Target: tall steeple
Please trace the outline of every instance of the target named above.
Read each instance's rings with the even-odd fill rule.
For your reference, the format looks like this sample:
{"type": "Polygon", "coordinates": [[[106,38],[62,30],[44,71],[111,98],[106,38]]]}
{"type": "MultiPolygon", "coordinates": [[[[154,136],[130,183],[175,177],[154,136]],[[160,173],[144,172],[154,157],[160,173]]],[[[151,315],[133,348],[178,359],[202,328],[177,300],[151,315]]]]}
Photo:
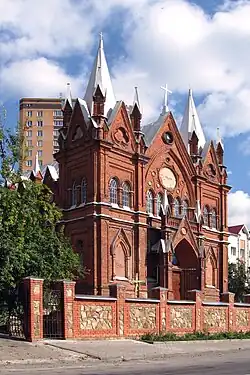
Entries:
{"type": "Polygon", "coordinates": [[[105,98],[104,115],[107,116],[108,111],[114,108],[116,101],[113,89],[110,75],[105,55],[104,50],[103,37],[101,32],[100,37],[99,46],[92,70],[91,75],[89,80],[84,98],[86,102],[90,115],[94,114],[93,113],[93,97],[95,94],[97,88],[99,87],[104,98],[105,98]]]}
{"type": "Polygon", "coordinates": [[[203,148],[206,142],[203,130],[199,119],[193,98],[192,91],[193,90],[189,89],[188,99],[183,118],[182,123],[180,128],[180,132],[182,136],[184,142],[188,150],[189,150],[189,142],[191,137],[194,131],[196,133],[198,140],[198,149],[203,148]]]}

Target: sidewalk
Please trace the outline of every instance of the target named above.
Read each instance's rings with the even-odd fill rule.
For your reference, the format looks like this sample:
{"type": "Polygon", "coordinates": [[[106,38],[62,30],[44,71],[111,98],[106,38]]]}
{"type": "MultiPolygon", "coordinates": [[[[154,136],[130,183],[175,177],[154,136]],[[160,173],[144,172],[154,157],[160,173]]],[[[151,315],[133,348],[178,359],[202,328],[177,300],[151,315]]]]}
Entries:
{"type": "Polygon", "coordinates": [[[70,363],[72,364],[89,359],[83,354],[71,352],[67,350],[63,350],[53,346],[44,345],[44,342],[31,343],[23,341],[12,340],[7,337],[6,338],[0,337],[0,368],[3,366],[8,366],[18,364],[25,365],[25,364],[29,365],[49,363],[54,362],[54,363],[61,362],[59,363],[64,364],[70,363]]]}
{"type": "Polygon", "coordinates": [[[215,352],[219,353],[250,349],[250,340],[205,341],[175,342],[170,342],[149,344],[137,341],[127,339],[125,340],[107,340],[85,341],[54,341],[56,340],[44,342],[47,345],[68,350],[78,354],[80,353],[95,359],[107,362],[142,360],[151,360],[168,358],[180,355],[181,354],[190,356],[200,355],[215,352]]]}
{"type": "Polygon", "coordinates": [[[149,344],[128,339],[124,340],[106,340],[84,341],[71,340],[67,341],[59,340],[46,340],[35,343],[30,343],[22,341],[18,341],[0,337],[0,367],[6,367],[30,365],[42,366],[44,364],[49,364],[54,367],[60,363],[60,366],[91,366],[95,363],[111,363],[125,361],[157,360],[182,356],[192,357],[205,355],[213,353],[220,355],[224,353],[236,352],[240,350],[250,350],[250,340],[214,341],[171,342],[149,344]]]}

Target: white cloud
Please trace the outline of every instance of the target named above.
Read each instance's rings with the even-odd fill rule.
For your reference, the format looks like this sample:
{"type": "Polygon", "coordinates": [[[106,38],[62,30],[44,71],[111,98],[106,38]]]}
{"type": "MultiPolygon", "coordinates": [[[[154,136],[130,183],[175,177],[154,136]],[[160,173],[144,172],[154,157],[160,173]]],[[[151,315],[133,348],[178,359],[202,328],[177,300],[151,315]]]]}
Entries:
{"type": "MultiPolygon", "coordinates": [[[[2,64],[2,93],[26,94],[19,84],[13,85],[12,77],[17,77],[18,73],[15,68],[25,72],[24,61],[28,59],[32,71],[43,62],[41,70],[27,78],[29,91],[38,93],[37,82],[40,82],[41,94],[61,91],[66,79],[73,80],[79,92],[80,78],[70,77],[55,61],[62,61],[64,57],[76,53],[81,54],[83,69],[88,65],[91,58],[89,54],[99,32],[104,28],[111,45],[122,39],[125,55],[116,57],[113,64],[114,83],[117,99],[123,99],[130,103],[133,99],[133,87],[138,86],[144,114],[144,121],[158,114],[163,94],[159,87],[167,82],[174,93],[186,93],[190,85],[193,89],[195,95],[205,95],[205,99],[199,108],[202,122],[211,134],[220,125],[222,135],[231,136],[250,130],[249,116],[250,112],[249,96],[250,92],[250,78],[249,74],[250,58],[249,42],[250,38],[250,1],[228,1],[212,15],[208,14],[200,7],[184,0],[107,0],[103,2],[96,0],[89,1],[85,0],[74,1],[70,0],[43,0],[34,4],[34,0],[0,0],[0,22],[1,26],[0,47],[0,64],[2,64]],[[109,35],[109,26],[112,19],[122,9],[124,14],[120,22],[122,35],[109,35]],[[53,79],[52,71],[56,72],[53,79]],[[62,78],[62,85],[58,84],[62,78]],[[44,75],[49,72],[49,77],[44,75]]],[[[174,110],[176,98],[173,94],[170,103],[174,110]]]]}
{"type": "Polygon", "coordinates": [[[249,229],[250,227],[250,195],[247,193],[240,190],[228,194],[228,203],[229,221],[229,225],[235,225],[244,224],[248,226],[249,229]]]}
{"type": "Polygon", "coordinates": [[[14,91],[19,97],[58,97],[60,93],[64,94],[67,82],[71,82],[73,91],[80,94],[81,90],[81,79],[69,77],[59,65],[45,58],[39,58],[34,60],[27,60],[29,59],[13,62],[0,71],[0,79],[1,85],[4,89],[6,98],[10,97],[14,91]]]}

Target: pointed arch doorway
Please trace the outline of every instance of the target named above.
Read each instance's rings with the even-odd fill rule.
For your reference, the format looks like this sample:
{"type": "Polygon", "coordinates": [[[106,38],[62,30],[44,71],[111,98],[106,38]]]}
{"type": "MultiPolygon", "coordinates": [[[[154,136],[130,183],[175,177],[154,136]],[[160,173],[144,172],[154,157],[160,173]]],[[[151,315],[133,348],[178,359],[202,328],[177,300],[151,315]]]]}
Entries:
{"type": "Polygon", "coordinates": [[[173,296],[175,300],[184,300],[188,298],[188,291],[191,290],[196,289],[200,290],[200,265],[198,257],[195,251],[192,246],[187,240],[183,239],[182,241],[178,243],[174,250],[173,257],[172,281],[173,291],[173,296]]]}

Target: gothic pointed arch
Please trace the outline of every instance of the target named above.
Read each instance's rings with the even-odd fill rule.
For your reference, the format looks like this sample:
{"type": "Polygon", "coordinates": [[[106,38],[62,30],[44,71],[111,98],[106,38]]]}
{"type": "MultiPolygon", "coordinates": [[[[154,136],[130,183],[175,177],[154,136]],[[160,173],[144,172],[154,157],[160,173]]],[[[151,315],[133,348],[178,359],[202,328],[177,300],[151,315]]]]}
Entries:
{"type": "Polygon", "coordinates": [[[193,233],[193,231],[188,220],[187,219],[186,215],[185,217],[183,217],[180,223],[178,230],[174,236],[172,244],[173,248],[176,248],[179,243],[180,242],[184,239],[190,244],[194,251],[197,257],[199,256],[199,251],[196,239],[193,233]]]}
{"type": "Polygon", "coordinates": [[[211,246],[206,253],[205,266],[205,283],[206,287],[216,287],[217,270],[218,266],[217,263],[217,259],[213,248],[211,246]]]}
{"type": "Polygon", "coordinates": [[[116,234],[111,244],[110,249],[110,254],[112,258],[112,279],[126,279],[128,280],[131,276],[131,258],[132,250],[131,245],[125,232],[123,228],[120,228],[116,234]]]}

